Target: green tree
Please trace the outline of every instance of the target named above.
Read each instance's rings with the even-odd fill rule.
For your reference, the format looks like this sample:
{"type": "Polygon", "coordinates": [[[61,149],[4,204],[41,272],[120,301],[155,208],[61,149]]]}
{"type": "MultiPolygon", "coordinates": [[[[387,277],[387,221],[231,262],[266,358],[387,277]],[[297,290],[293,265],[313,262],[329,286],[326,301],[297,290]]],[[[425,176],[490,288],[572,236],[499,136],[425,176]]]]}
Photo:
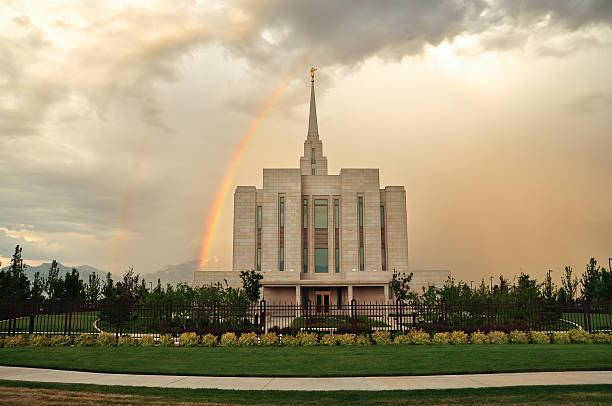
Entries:
{"type": "Polygon", "coordinates": [[[255,302],[259,301],[260,296],[260,292],[262,285],[260,281],[263,279],[263,275],[261,273],[254,270],[248,271],[241,271],[240,275],[243,284],[243,288],[246,295],[251,302],[255,302]]]}
{"type": "Polygon", "coordinates": [[[44,287],[47,297],[50,301],[54,301],[58,299],[61,294],[62,286],[61,286],[64,282],[60,281],[59,272],[59,265],[57,261],[53,260],[50,268],[48,272],[48,275],[44,282],[44,287]]]}
{"type": "Polygon", "coordinates": [[[546,277],[544,282],[541,287],[541,293],[542,297],[546,303],[553,303],[557,301],[558,293],[556,289],[555,285],[552,280],[551,274],[552,270],[549,270],[546,277]]]}
{"type": "Polygon", "coordinates": [[[88,280],[86,287],[86,300],[90,302],[97,302],[100,298],[101,292],[100,279],[98,275],[94,272],[89,275],[88,280]]]}
{"type": "Polygon", "coordinates": [[[565,266],[564,271],[565,269],[565,275],[561,277],[562,287],[564,294],[559,294],[565,296],[568,302],[573,302],[576,296],[578,288],[579,282],[577,277],[573,276],[573,270],[571,266],[565,266]]]}
{"type": "Polygon", "coordinates": [[[9,266],[6,270],[0,271],[0,300],[6,302],[26,302],[30,297],[30,282],[25,273],[26,269],[26,265],[24,265],[22,257],[22,248],[18,245],[17,245],[9,266]]]}
{"type": "Polygon", "coordinates": [[[407,274],[404,272],[399,272],[394,269],[391,281],[389,282],[389,286],[397,300],[404,301],[410,298],[415,298],[414,294],[410,294],[410,283],[413,277],[413,273],[407,274]]]}
{"type": "Polygon", "coordinates": [[[592,257],[586,267],[586,270],[583,274],[580,282],[582,286],[582,297],[587,300],[591,301],[599,297],[600,283],[601,275],[600,268],[597,264],[597,260],[592,257]]]}

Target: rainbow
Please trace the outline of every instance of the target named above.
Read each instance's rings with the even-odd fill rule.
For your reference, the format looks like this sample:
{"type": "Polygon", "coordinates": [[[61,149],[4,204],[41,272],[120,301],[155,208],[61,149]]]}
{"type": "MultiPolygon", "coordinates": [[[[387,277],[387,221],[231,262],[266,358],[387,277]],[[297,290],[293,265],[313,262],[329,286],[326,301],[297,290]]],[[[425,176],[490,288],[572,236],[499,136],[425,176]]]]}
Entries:
{"type": "Polygon", "coordinates": [[[286,76],[272,94],[266,101],[263,107],[249,127],[247,132],[237,148],[226,170],[222,180],[217,190],[212,207],[209,213],[200,248],[199,262],[198,269],[202,270],[208,261],[209,253],[221,213],[233,184],[234,177],[245,153],[261,125],[282,93],[288,86],[297,72],[303,66],[301,62],[286,76]]]}

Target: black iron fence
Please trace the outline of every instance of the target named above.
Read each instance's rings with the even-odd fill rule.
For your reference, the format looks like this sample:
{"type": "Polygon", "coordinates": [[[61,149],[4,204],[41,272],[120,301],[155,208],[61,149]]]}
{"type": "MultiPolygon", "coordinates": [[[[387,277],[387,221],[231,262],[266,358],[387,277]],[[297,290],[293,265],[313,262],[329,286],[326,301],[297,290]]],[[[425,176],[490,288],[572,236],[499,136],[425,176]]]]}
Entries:
{"type": "Polygon", "coordinates": [[[526,304],[510,304],[452,305],[441,304],[431,305],[399,301],[392,304],[371,304],[359,303],[354,300],[347,305],[318,305],[309,302],[303,305],[258,303],[249,305],[232,306],[216,303],[209,305],[105,305],[101,303],[59,304],[42,303],[38,304],[21,304],[17,303],[0,305],[0,337],[9,335],[76,335],[87,333],[95,335],[105,332],[121,335],[132,335],[137,337],[145,335],[179,334],[186,331],[191,331],[201,334],[211,333],[217,336],[230,331],[240,333],[252,331],[259,332],[295,333],[301,331],[344,333],[359,333],[379,330],[400,331],[419,329],[430,332],[461,330],[466,332],[499,330],[508,332],[514,330],[565,331],[571,329],[583,329],[591,332],[612,331],[612,306],[585,303],[557,304],[530,303],[526,304]]]}

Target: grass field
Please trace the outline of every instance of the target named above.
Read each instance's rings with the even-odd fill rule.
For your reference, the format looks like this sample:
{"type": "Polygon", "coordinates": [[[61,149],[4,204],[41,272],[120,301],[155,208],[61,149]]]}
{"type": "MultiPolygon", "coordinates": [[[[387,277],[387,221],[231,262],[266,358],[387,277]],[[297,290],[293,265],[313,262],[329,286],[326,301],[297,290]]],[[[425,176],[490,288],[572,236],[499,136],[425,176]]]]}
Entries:
{"type": "Polygon", "coordinates": [[[364,376],[391,375],[424,375],[538,371],[589,370],[612,370],[612,345],[580,344],[556,345],[464,345],[334,347],[260,347],[222,348],[110,347],[48,347],[0,348],[0,365],[121,373],[227,376],[364,376]]]}
{"type": "MultiPolygon", "coordinates": [[[[591,329],[610,329],[612,326],[612,315],[603,313],[596,313],[588,315],[587,322],[590,318],[591,329]]],[[[585,321],[585,317],[583,313],[562,313],[562,319],[573,322],[578,324],[584,328],[587,328],[585,321]]]]}
{"type": "Polygon", "coordinates": [[[485,405],[564,405],[568,404],[595,405],[608,405],[612,403],[612,385],[540,386],[473,389],[395,391],[370,392],[360,391],[304,392],[276,391],[236,391],[205,389],[183,389],[151,388],[44,383],[0,381],[0,396],[2,403],[16,405],[44,404],[135,405],[281,405],[303,405],[312,406],[341,404],[354,406],[369,405],[485,405]]]}
{"type": "MultiPolygon", "coordinates": [[[[34,317],[34,332],[63,332],[65,327],[66,317],[70,317],[71,329],[72,332],[88,332],[92,333],[97,332],[93,325],[94,321],[99,317],[98,312],[84,312],[80,313],[74,313],[69,315],[65,314],[59,314],[39,315],[34,317]]],[[[29,317],[17,318],[16,327],[17,331],[25,332],[29,331],[29,325],[30,321],[29,317]]],[[[0,323],[0,331],[7,331],[9,327],[9,320],[2,320],[0,323]]]]}

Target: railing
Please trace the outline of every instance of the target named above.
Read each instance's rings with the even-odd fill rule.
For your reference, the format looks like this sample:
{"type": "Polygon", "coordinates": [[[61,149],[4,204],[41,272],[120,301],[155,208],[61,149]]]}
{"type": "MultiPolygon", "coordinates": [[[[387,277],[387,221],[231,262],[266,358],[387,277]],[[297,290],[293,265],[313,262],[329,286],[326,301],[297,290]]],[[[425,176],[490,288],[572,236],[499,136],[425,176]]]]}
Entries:
{"type": "Polygon", "coordinates": [[[77,335],[85,333],[96,335],[102,332],[139,337],[145,335],[178,334],[185,331],[193,331],[199,334],[211,333],[217,335],[230,331],[240,333],[250,331],[262,332],[295,333],[299,331],[342,333],[356,333],[380,330],[401,331],[420,329],[430,332],[460,330],[470,333],[479,330],[485,332],[493,330],[509,331],[514,330],[564,331],[574,328],[583,329],[591,332],[612,331],[612,305],[595,305],[583,302],[578,303],[549,305],[541,303],[515,304],[448,305],[444,304],[429,305],[398,301],[392,304],[357,303],[354,299],[351,303],[342,305],[319,305],[308,302],[302,305],[288,304],[267,304],[264,300],[256,304],[233,306],[216,303],[205,305],[175,305],[171,304],[151,305],[105,305],[101,303],[57,304],[49,303],[31,304],[17,303],[0,305],[0,337],[10,335],[77,335]]]}

